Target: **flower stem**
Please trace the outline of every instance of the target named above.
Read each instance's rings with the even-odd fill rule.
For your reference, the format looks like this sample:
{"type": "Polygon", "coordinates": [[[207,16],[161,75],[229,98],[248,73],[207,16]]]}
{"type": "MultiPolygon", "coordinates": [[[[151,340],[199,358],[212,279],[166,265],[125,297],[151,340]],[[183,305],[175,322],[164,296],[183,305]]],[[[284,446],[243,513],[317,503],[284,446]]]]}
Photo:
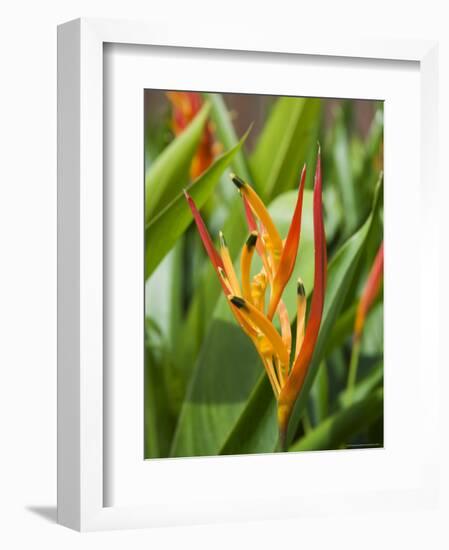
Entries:
{"type": "Polygon", "coordinates": [[[287,450],[287,429],[284,430],[280,428],[279,431],[278,444],[277,442],[276,452],[286,452],[287,450]]]}

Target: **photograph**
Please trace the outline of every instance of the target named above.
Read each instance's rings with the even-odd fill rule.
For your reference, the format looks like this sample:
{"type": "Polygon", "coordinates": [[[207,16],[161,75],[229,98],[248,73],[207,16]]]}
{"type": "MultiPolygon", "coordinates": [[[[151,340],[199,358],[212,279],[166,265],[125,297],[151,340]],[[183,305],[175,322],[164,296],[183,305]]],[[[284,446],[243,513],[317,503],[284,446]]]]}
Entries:
{"type": "Polygon", "coordinates": [[[146,459],[361,449],[384,447],[383,375],[384,371],[383,286],[384,257],[383,200],[383,100],[275,96],[183,90],[145,90],[143,94],[144,168],[144,297],[142,327],[144,334],[144,446],[146,459]]]}

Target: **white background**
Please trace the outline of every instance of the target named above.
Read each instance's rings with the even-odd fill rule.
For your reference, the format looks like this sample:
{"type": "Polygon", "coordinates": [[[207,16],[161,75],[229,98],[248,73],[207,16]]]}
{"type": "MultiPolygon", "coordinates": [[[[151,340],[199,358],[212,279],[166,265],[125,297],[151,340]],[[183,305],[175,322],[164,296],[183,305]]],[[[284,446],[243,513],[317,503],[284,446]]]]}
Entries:
{"type": "MultiPolygon", "coordinates": [[[[87,534],[80,535],[54,524],[56,490],[56,35],[56,24],[81,15],[133,19],[166,19],[161,24],[170,25],[170,18],[179,18],[197,34],[210,21],[228,26],[230,32],[251,32],[251,26],[265,27],[267,33],[298,33],[314,28],[318,34],[331,32],[344,36],[354,32],[391,37],[422,37],[440,40],[441,71],[440,98],[449,98],[449,55],[448,18],[443,9],[443,3],[428,0],[414,7],[408,2],[375,1],[364,6],[355,1],[286,2],[247,2],[228,0],[221,5],[210,1],[167,1],[163,3],[129,0],[118,2],[102,0],[54,2],[43,0],[37,2],[18,1],[3,10],[0,37],[0,190],[0,373],[0,547],[5,548],[37,547],[56,548],[152,548],[240,548],[252,546],[271,549],[283,546],[318,548],[370,548],[402,546],[409,548],[448,548],[449,534],[447,527],[449,486],[447,473],[442,472],[442,498],[445,508],[416,515],[400,512],[389,515],[300,519],[293,521],[87,534]]],[[[449,147],[446,126],[449,122],[447,101],[440,101],[440,156],[443,169],[449,147]]],[[[442,414],[448,420],[447,373],[442,369],[442,414]]],[[[448,191],[442,187],[442,210],[448,202],[448,191]]],[[[445,261],[441,278],[448,280],[448,265],[445,261]]],[[[449,235],[447,213],[443,218],[445,235],[449,235]]],[[[441,427],[442,436],[448,434],[447,421],[441,427]]],[[[443,285],[442,308],[448,304],[443,285]]],[[[444,252],[448,245],[443,241],[440,249],[444,252]]],[[[441,333],[447,333],[447,322],[441,333]]]]}

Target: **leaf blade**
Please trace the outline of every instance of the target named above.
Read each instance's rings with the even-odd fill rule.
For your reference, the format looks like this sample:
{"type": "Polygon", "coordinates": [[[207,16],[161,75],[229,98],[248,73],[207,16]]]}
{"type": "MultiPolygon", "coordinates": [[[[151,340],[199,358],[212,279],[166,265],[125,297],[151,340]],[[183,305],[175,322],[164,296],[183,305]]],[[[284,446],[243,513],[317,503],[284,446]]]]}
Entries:
{"type": "Polygon", "coordinates": [[[381,416],[383,409],[383,389],[379,388],[371,394],[346,408],[339,411],[326,419],[297,442],[289,447],[289,452],[307,451],[336,449],[350,437],[357,434],[361,429],[370,425],[381,416]]]}
{"type": "MultiPolygon", "coordinates": [[[[174,200],[158,215],[147,225],[145,232],[145,279],[149,277],[166,254],[174,245],[179,237],[190,224],[192,217],[189,207],[181,191],[174,200]]],[[[202,176],[187,188],[199,208],[204,204],[218,182],[221,175],[232,160],[246,138],[246,133],[241,141],[232,149],[217,159],[202,176]]]]}
{"type": "Polygon", "coordinates": [[[249,340],[236,324],[220,319],[214,319],[197,361],[190,385],[181,412],[170,452],[171,457],[217,455],[220,451],[222,434],[228,432],[240,414],[260,374],[262,367],[256,351],[249,340]],[[245,368],[235,369],[243,359],[245,368]]]}
{"type": "MultiPolygon", "coordinates": [[[[227,108],[221,93],[207,93],[203,95],[211,105],[211,110],[210,112],[211,118],[215,124],[218,137],[220,141],[227,150],[234,147],[238,141],[238,138],[233,125],[227,108]]],[[[232,165],[236,173],[245,179],[250,180],[251,178],[247,161],[243,150],[239,150],[235,156],[232,165]]]]}
{"type": "Polygon", "coordinates": [[[188,183],[188,176],[191,162],[196,152],[211,108],[210,104],[205,103],[188,127],[167,146],[157,158],[146,174],[145,181],[145,220],[146,224],[170,203],[188,183]]]}
{"type": "Polygon", "coordinates": [[[301,169],[307,158],[311,146],[315,146],[320,117],[321,103],[319,99],[310,98],[282,97],[277,100],[267,121],[263,131],[249,162],[255,189],[264,201],[292,188],[296,187],[301,169]]]}

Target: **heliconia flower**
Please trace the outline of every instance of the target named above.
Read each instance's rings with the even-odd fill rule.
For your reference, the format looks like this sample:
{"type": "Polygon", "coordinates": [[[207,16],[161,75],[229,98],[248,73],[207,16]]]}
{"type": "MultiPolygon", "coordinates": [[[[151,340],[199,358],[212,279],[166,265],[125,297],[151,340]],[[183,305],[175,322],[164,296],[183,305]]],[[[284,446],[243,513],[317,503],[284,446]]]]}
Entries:
{"type": "MultiPolygon", "coordinates": [[[[166,94],[173,107],[172,114],[172,129],[176,137],[182,133],[201,109],[203,105],[203,101],[201,95],[197,92],[175,92],[171,91],[166,94]]],[[[192,161],[190,169],[190,175],[193,180],[200,176],[212,163],[215,156],[220,152],[220,145],[215,141],[212,122],[208,121],[205,126],[198,149],[192,161]]]]}
{"type": "Polygon", "coordinates": [[[380,289],[382,283],[383,277],[384,251],[383,242],[382,242],[376,255],[358,305],[356,315],[354,327],[354,340],[359,340],[362,333],[366,317],[380,289]]]}
{"type": "Polygon", "coordinates": [[[314,185],[313,208],[315,255],[314,287],[309,317],[306,324],[307,297],[301,278],[297,280],[297,327],[293,355],[291,324],[286,307],[282,299],[282,294],[293,273],[300,241],[301,217],[306,171],[304,167],[301,175],[296,205],[287,237],[283,241],[265,205],[252,187],[236,175],[230,176],[243,198],[245,214],[250,233],[242,249],[240,260],[240,281],[234,268],[224,235],[220,232],[220,252],[216,249],[194,202],[186,191],[185,194],[206,251],[213,265],[234,316],[241,327],[252,341],[261,359],[278,404],[278,419],[281,447],[285,448],[288,424],[294,404],[302,388],[318,337],[324,304],[327,260],[322,205],[322,188],[320,150],[318,156],[314,185]],[[262,269],[251,278],[251,265],[255,250],[262,259],[262,269]],[[277,314],[281,331],[279,333],[272,320],[277,314]],[[267,287],[270,291],[266,300],[267,287]]]}

